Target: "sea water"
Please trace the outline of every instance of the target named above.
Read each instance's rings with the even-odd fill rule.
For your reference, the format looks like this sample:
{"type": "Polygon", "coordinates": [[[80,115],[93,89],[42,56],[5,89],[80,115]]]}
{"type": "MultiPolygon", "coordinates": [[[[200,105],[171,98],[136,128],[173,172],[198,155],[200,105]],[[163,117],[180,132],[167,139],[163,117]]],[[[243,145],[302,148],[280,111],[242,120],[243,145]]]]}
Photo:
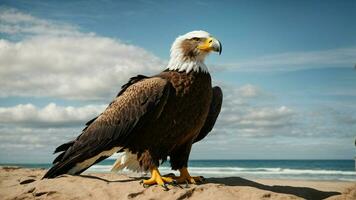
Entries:
{"type": "MultiPolygon", "coordinates": [[[[189,170],[192,175],[196,175],[208,177],[237,177],[257,179],[289,179],[312,180],[344,181],[356,181],[356,172],[353,160],[191,160],[189,163],[189,170]]],[[[86,171],[90,172],[109,173],[112,166],[115,160],[107,159],[93,166],[86,171]]],[[[10,164],[15,165],[32,168],[49,168],[51,164],[10,164]]],[[[169,163],[168,161],[160,166],[160,170],[162,174],[171,173],[179,174],[175,171],[170,170],[169,163]]]]}

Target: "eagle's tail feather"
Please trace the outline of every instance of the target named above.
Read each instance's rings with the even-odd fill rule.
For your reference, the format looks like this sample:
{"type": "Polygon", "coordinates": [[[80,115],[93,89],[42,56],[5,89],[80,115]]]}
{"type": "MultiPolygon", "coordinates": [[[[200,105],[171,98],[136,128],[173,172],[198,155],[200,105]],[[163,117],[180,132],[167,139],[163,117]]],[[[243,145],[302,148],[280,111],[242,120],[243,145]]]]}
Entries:
{"type": "MultiPolygon", "coordinates": [[[[49,169],[43,177],[43,179],[46,178],[54,178],[60,175],[65,174],[69,174],[70,169],[73,168],[74,164],[73,163],[63,162],[57,162],[49,169]]],[[[72,175],[74,175],[75,174],[70,174],[72,175]]]]}
{"type": "Polygon", "coordinates": [[[121,147],[113,147],[112,149],[104,151],[94,156],[90,156],[83,154],[75,154],[70,156],[70,157],[60,161],[54,164],[47,172],[44,176],[43,178],[53,178],[63,174],[78,175],[80,174],[93,165],[107,158],[113,154],[121,149],[121,147]]]}
{"type": "Polygon", "coordinates": [[[93,165],[107,158],[109,156],[100,156],[99,158],[95,157],[94,157],[91,159],[87,159],[86,162],[79,162],[81,163],[74,162],[70,160],[67,160],[63,162],[59,162],[54,164],[47,172],[44,176],[43,178],[54,178],[63,174],[75,175],[79,175],[93,165]]]}

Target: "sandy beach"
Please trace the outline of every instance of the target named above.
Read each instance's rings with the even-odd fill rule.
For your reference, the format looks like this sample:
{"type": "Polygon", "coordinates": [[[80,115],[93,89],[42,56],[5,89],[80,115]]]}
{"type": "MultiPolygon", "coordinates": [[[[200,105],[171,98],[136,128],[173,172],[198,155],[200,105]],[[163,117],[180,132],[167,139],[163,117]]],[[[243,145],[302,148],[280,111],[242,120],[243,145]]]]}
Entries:
{"type": "Polygon", "coordinates": [[[92,173],[79,176],[71,176],[67,175],[52,179],[40,180],[46,170],[42,169],[31,169],[15,167],[0,167],[0,199],[103,199],[192,199],[297,199],[326,199],[335,200],[356,199],[356,183],[348,182],[312,181],[288,180],[249,180],[237,177],[221,178],[208,178],[204,184],[197,185],[169,186],[170,190],[165,192],[160,186],[152,186],[148,188],[143,188],[140,184],[140,178],[114,174],[100,174],[92,173]]]}

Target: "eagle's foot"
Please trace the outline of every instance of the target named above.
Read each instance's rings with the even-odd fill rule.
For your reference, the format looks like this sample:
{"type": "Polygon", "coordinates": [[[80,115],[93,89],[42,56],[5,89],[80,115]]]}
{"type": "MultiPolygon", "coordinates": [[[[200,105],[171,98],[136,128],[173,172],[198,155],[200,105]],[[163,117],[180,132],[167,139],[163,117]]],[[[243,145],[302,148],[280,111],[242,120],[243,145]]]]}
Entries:
{"type": "Polygon", "coordinates": [[[178,177],[174,177],[174,178],[177,182],[177,183],[181,184],[182,183],[187,183],[194,184],[201,183],[205,181],[205,178],[202,176],[190,176],[190,175],[186,167],[182,167],[184,168],[179,169],[180,173],[180,176],[178,177]]]}
{"type": "Polygon", "coordinates": [[[171,177],[167,177],[161,176],[159,171],[156,167],[152,169],[151,170],[151,178],[146,180],[142,180],[140,183],[144,185],[142,186],[146,188],[153,185],[158,185],[164,188],[165,191],[169,190],[167,186],[169,185],[167,184],[175,184],[176,181],[172,178],[171,177]]]}

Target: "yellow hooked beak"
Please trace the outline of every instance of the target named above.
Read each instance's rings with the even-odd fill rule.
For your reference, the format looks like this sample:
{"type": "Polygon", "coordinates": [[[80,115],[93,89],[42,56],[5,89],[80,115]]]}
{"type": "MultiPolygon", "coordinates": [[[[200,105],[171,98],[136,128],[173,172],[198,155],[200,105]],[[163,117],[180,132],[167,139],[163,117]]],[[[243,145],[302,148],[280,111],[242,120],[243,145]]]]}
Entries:
{"type": "Polygon", "coordinates": [[[219,52],[219,56],[221,54],[222,50],[222,46],[219,40],[216,39],[212,37],[210,37],[206,39],[202,44],[198,45],[198,47],[197,48],[203,51],[209,52],[212,51],[219,52]]]}

